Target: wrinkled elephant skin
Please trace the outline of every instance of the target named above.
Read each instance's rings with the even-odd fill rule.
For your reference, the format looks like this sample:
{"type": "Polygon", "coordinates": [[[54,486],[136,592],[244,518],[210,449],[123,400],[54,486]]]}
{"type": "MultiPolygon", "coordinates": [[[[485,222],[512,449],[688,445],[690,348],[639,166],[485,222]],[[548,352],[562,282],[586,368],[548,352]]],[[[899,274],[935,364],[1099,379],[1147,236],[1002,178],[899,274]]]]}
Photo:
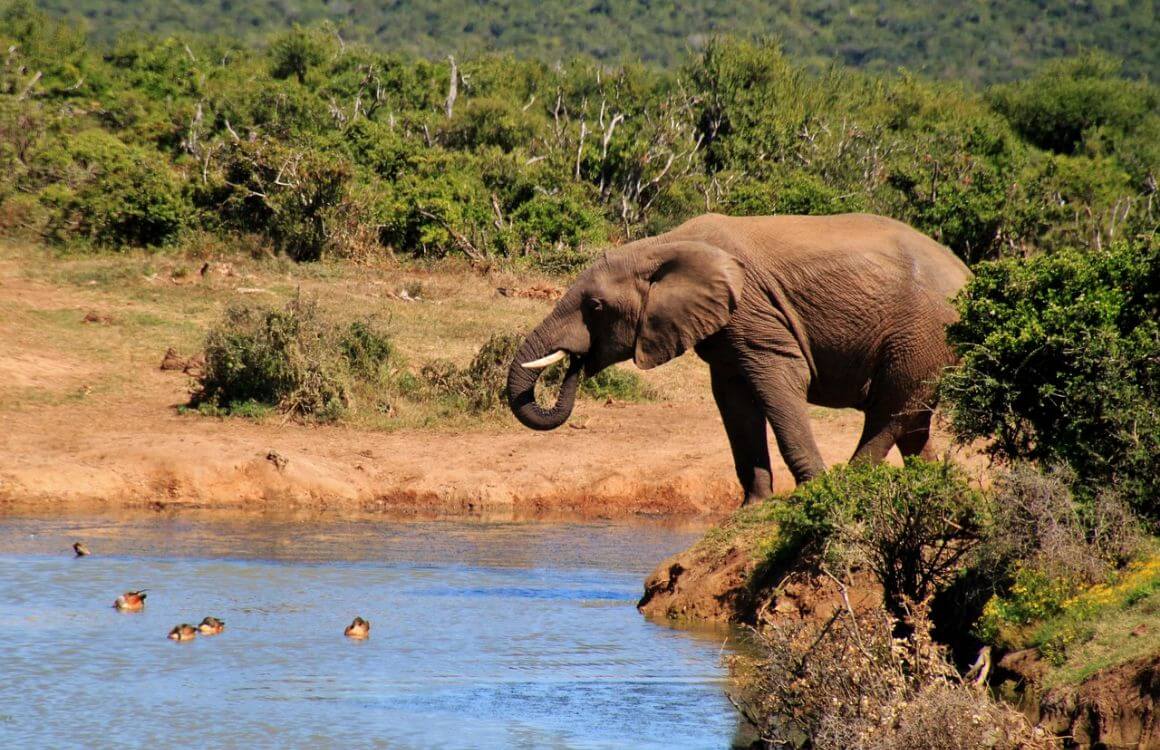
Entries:
{"type": "Polygon", "coordinates": [[[862,410],[866,423],[853,459],[881,461],[894,444],[905,455],[926,453],[936,378],[954,359],[944,329],[957,316],[950,300],[972,274],[947,248],[900,222],[872,215],[853,214],[836,216],[698,217],[665,234],[614,249],[579,276],[547,318],[525,340],[509,369],[508,399],[517,418],[532,429],[555,429],[571,414],[581,371],[591,375],[614,363],[631,359],[644,370],[662,364],[691,348],[709,365],[713,393],[723,420],[747,502],[768,497],[772,484],[766,424],[771,426],[781,454],[799,484],[825,470],[808,419],[807,404],[862,410]],[[569,371],[556,404],[545,410],[532,395],[541,364],[560,358],[559,351],[570,357],[569,371]]]}

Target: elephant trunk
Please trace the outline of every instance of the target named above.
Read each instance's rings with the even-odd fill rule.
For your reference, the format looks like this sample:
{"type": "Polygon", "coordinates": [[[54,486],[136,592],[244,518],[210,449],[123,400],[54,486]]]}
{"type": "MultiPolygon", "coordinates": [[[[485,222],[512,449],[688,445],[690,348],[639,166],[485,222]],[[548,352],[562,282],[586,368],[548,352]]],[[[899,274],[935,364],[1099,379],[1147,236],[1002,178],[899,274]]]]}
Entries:
{"type": "Polygon", "coordinates": [[[567,421],[572,411],[583,365],[583,358],[573,355],[570,359],[568,370],[554,405],[547,409],[540,406],[535,400],[535,385],[545,368],[540,366],[533,369],[523,366],[546,358],[556,350],[547,348],[538,330],[530,334],[518,351],[509,368],[507,386],[509,405],[517,419],[527,427],[543,431],[555,429],[567,421]]]}

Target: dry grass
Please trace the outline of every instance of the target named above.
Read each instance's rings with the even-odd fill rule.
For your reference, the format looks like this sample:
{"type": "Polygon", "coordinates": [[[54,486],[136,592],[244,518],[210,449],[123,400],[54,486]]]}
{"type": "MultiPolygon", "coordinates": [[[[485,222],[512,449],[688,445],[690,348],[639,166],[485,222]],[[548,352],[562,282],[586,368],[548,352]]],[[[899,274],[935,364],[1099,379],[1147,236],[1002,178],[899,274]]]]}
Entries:
{"type": "MultiPolygon", "coordinates": [[[[564,284],[541,274],[495,270],[481,272],[454,261],[431,266],[386,261],[375,264],[328,262],[305,264],[197,248],[154,255],[142,252],[93,255],[60,255],[36,245],[0,239],[0,281],[17,293],[0,295],[0,338],[13,357],[40,357],[63,376],[33,383],[0,382],[0,411],[39,408],[95,394],[128,398],[149,378],[169,346],[188,356],[201,348],[206,333],[228,306],[245,300],[278,306],[301,294],[316,298],[323,314],[340,320],[373,319],[386,328],[407,365],[417,373],[425,362],[442,358],[462,367],[468,365],[480,346],[494,333],[530,329],[550,311],[553,302],[498,294],[496,289],[564,284]],[[108,318],[107,323],[82,323],[88,309],[108,318]]],[[[459,415],[446,404],[403,404],[390,416],[367,414],[354,419],[357,426],[375,429],[441,426],[460,428],[484,421],[500,424],[494,415],[459,415]]],[[[707,368],[692,355],[641,376],[662,401],[702,401],[710,398],[707,368]]]]}

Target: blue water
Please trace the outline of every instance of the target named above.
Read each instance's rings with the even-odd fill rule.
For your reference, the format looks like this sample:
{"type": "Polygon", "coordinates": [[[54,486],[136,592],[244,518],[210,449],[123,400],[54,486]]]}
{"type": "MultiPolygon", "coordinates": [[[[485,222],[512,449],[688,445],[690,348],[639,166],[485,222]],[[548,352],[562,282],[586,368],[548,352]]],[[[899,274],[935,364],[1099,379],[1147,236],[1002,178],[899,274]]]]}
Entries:
{"type": "Polygon", "coordinates": [[[83,747],[686,748],[728,748],[739,723],[723,692],[722,633],[689,633],[646,621],[634,608],[644,576],[660,559],[690,544],[698,532],[646,525],[241,521],[196,521],[140,517],[59,521],[0,518],[0,747],[83,747]],[[179,644],[165,639],[169,628],[181,622],[197,623],[208,614],[226,620],[225,633],[179,644]],[[144,613],[117,613],[110,605],[120,592],[141,587],[149,591],[144,613]],[[372,621],[371,637],[362,643],[341,634],[356,614],[372,621]],[[85,539],[94,555],[74,560],[70,544],[85,539]]]}

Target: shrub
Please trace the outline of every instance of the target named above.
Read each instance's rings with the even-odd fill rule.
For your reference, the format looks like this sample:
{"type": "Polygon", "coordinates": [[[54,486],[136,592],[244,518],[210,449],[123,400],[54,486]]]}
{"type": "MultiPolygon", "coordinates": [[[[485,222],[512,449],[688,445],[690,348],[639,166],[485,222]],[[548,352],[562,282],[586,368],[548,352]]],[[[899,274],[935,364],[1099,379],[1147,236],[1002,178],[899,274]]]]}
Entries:
{"type": "Polygon", "coordinates": [[[994,107],[1008,118],[1018,131],[1038,146],[1060,153],[1074,153],[1094,128],[1107,127],[1119,132],[1130,132],[1160,106],[1156,89],[1144,81],[1127,81],[1120,77],[1121,62],[1102,53],[1091,52],[1078,56],[1048,63],[1038,74],[1026,81],[993,87],[987,94],[994,107]]]}
{"type": "Polygon", "coordinates": [[[202,194],[207,207],[219,211],[228,228],[270,236],[276,248],[297,261],[318,260],[324,253],[333,236],[332,227],[343,204],[351,174],[349,164],[341,158],[307,146],[297,146],[266,139],[232,143],[221,158],[218,185],[202,194]]]}
{"type": "Polygon", "coordinates": [[[976,545],[984,507],[982,496],[970,487],[961,471],[951,463],[908,458],[902,468],[885,464],[871,465],[863,463],[837,467],[797,489],[787,500],[779,515],[782,526],[780,546],[773,554],[785,556],[807,553],[845,554],[851,560],[866,563],[882,583],[887,605],[900,614],[905,600],[921,600],[933,594],[957,572],[964,557],[976,545]]]}
{"type": "MultiPolygon", "coordinates": [[[[1063,614],[1070,600],[1086,588],[1108,582],[1142,550],[1143,540],[1134,517],[1114,493],[1105,492],[1085,503],[1077,502],[1071,491],[1072,473],[1059,468],[1045,472],[1026,464],[1020,464],[997,476],[994,488],[995,502],[975,563],[996,592],[986,603],[976,629],[982,639],[1010,647],[1027,646],[1027,627],[1063,614]]],[[[1052,637],[1041,640],[1054,643],[1055,659],[1067,648],[1063,640],[1080,638],[1077,630],[1059,630],[1052,637]]]]}
{"type": "Polygon", "coordinates": [[[38,154],[41,168],[49,170],[56,181],[41,191],[41,200],[51,208],[47,231],[52,239],[61,242],[80,239],[102,246],[117,249],[127,246],[156,246],[171,243],[185,226],[190,213],[176,175],[160,156],[143,148],[127,145],[114,136],[99,130],[88,130],[70,137],[38,154]]]}
{"type": "Polygon", "coordinates": [[[444,133],[447,145],[458,148],[469,149],[481,146],[493,146],[509,152],[516,148],[529,146],[535,134],[534,125],[515,102],[494,97],[471,98],[456,110],[444,133]]]}
{"type": "Polygon", "coordinates": [[[297,297],[282,308],[242,305],[228,308],[222,321],[208,332],[205,345],[205,365],[193,405],[209,404],[227,412],[253,412],[256,405],[267,405],[288,413],[327,421],[340,417],[350,404],[359,385],[375,386],[381,383],[385,369],[396,355],[386,335],[369,321],[355,321],[345,325],[325,319],[314,301],[297,297]]]}
{"type": "Polygon", "coordinates": [[[754,647],[748,654],[731,658],[734,702],[759,731],[767,747],[808,746],[818,750],[865,748],[869,750],[1011,748],[1048,748],[1054,744],[1035,732],[1021,714],[961,681],[943,649],[933,642],[925,605],[913,604],[904,628],[885,612],[867,613],[858,618],[840,607],[828,623],[773,627],[756,635],[754,647]],[[893,636],[902,629],[910,634],[902,640],[893,636]]]}
{"type": "Polygon", "coordinates": [[[960,321],[949,328],[949,337],[961,356],[961,366],[944,376],[942,390],[950,406],[952,427],[962,440],[987,439],[991,453],[1005,459],[1028,459],[1068,465],[1076,474],[1081,492],[1091,497],[1100,487],[1115,487],[1134,509],[1152,522],[1160,520],[1160,355],[1160,244],[1154,237],[1119,242],[1105,250],[1084,252],[1071,250],[982,264],[959,298],[960,321]]]}
{"type": "MultiPolygon", "coordinates": [[[[508,369],[523,338],[522,334],[502,333],[492,335],[481,347],[466,368],[460,368],[447,361],[436,361],[424,365],[420,374],[436,394],[457,399],[473,414],[505,408],[507,404],[506,386],[508,369]]],[[[578,392],[581,397],[603,400],[610,398],[628,401],[649,401],[656,396],[636,373],[610,366],[593,377],[583,379],[578,392]]],[[[566,370],[562,364],[557,364],[544,372],[537,384],[539,395],[551,398],[563,381],[566,370]]]]}
{"type": "Polygon", "coordinates": [[[301,83],[305,83],[307,75],[311,69],[321,64],[325,60],[326,46],[318,30],[307,31],[296,25],[293,29],[280,35],[272,40],[269,47],[269,55],[271,62],[271,75],[277,79],[285,79],[293,76],[301,83]]]}

